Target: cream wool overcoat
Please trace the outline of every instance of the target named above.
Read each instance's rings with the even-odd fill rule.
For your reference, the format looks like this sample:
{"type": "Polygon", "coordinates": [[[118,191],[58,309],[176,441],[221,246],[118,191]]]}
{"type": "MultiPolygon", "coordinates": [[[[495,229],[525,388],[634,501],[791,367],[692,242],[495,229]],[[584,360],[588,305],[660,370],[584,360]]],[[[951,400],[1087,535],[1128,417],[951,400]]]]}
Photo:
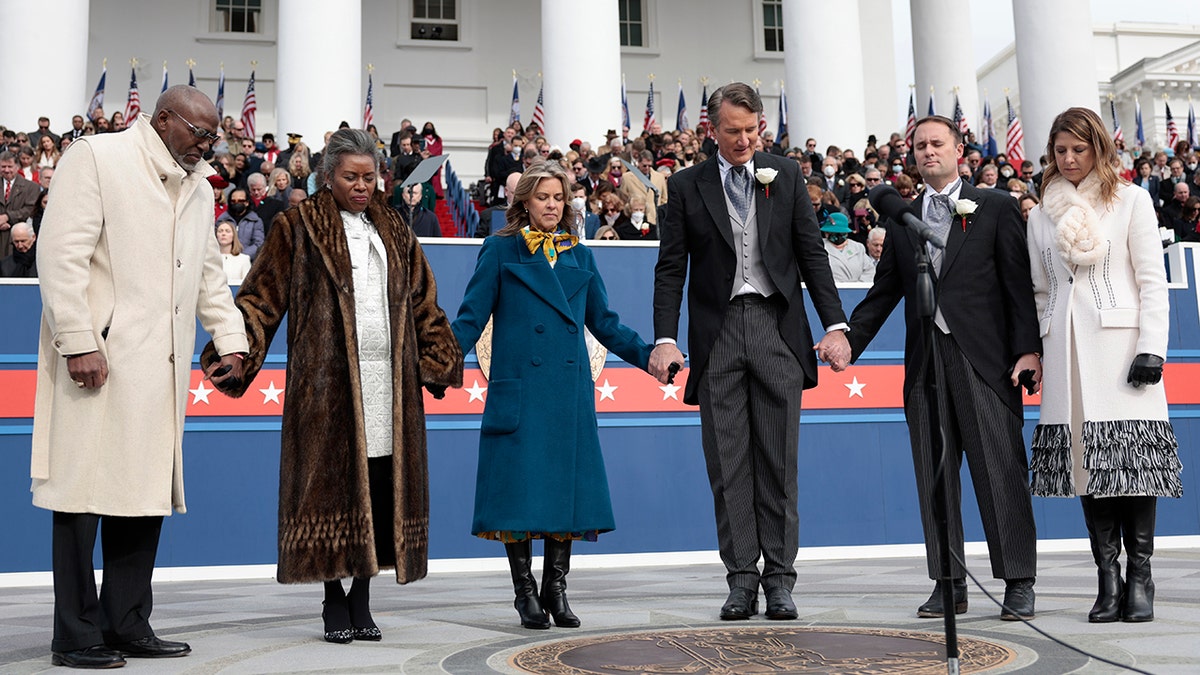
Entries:
{"type": "Polygon", "coordinates": [[[144,114],[125,132],[80,138],[57,165],[52,194],[39,235],[38,261],[43,309],[40,336],[31,470],[34,505],[57,511],[124,516],[169,515],[173,509],[185,512],[181,446],[198,317],[222,354],[248,350],[242,317],[234,305],[213,231],[213,195],[206,177],[214,171],[202,162],[191,174],[178,166],[144,114]],[[109,376],[104,386],[93,390],[78,388],[70,378],[64,357],[97,350],[108,360],[109,376]]]}
{"type": "MultiPolygon", "coordinates": [[[[1091,204],[1096,217],[1094,239],[1108,241],[1108,252],[1097,265],[1068,264],[1059,252],[1057,225],[1044,202],[1029,213],[1027,237],[1043,352],[1043,372],[1040,420],[1033,440],[1033,492],[1045,496],[1154,494],[1168,496],[1179,488],[1178,462],[1163,383],[1135,388],[1125,380],[1135,355],[1146,353],[1166,358],[1169,326],[1169,303],[1162,248],[1149,194],[1141,188],[1126,184],[1119,186],[1111,205],[1091,204]],[[1074,391],[1072,369],[1078,370],[1079,391],[1074,391]],[[1083,421],[1082,429],[1073,424],[1073,416],[1083,421]]],[[[1078,193],[1086,201],[1089,182],[1085,178],[1078,193]]]]}

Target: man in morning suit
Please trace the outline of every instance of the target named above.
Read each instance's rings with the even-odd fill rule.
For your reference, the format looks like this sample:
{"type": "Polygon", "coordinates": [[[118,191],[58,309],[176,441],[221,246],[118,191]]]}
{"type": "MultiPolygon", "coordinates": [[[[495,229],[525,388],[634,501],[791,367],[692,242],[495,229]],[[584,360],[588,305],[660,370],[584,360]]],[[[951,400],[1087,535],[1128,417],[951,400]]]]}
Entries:
{"type": "MultiPolygon", "coordinates": [[[[1036,534],[1028,484],[1028,465],[1022,434],[1022,402],[1017,379],[1021,370],[1034,370],[1034,381],[1040,381],[1040,338],[1023,223],[1016,203],[1006,192],[976,189],[958,177],[957,164],[963,154],[963,140],[952,120],[932,115],[917,122],[914,139],[915,162],[927,187],[911,209],[947,239],[946,251],[931,250],[939,304],[933,341],[945,365],[950,470],[948,526],[952,552],[963,558],[959,471],[963,454],[967,458],[989,548],[993,575],[1006,580],[1004,620],[1034,617],[1034,578],[1036,574],[1036,534]],[[973,202],[977,207],[971,216],[958,215],[973,202]]],[[[930,425],[929,408],[933,400],[926,386],[924,337],[915,299],[917,278],[915,252],[922,243],[912,229],[898,227],[885,239],[873,286],[853,312],[848,337],[856,360],[903,297],[905,301],[906,334],[904,394],[930,578],[938,580],[931,598],[917,610],[920,618],[944,617],[941,578],[952,578],[956,614],[968,609],[963,568],[955,559],[948,574],[942,569],[933,503],[937,454],[931,443],[937,432],[930,425]]]]}
{"type": "Polygon", "coordinates": [[[822,359],[844,365],[851,353],[844,335],[845,320],[820,233],[797,163],[755,150],[763,104],[754,89],[740,82],[715,90],[707,104],[719,151],[702,164],[683,170],[668,181],[669,208],[661,228],[660,254],[655,273],[654,312],[656,343],[648,369],[657,378],[673,363],[683,365],[683,356],[676,344],[683,287],[689,264],[692,269],[688,286],[690,370],[685,389],[684,403],[700,405],[703,449],[713,494],[719,547],[731,591],[719,615],[726,620],[747,619],[758,612],[758,586],[765,590],[767,619],[795,619],[798,614],[790,595],[796,580],[794,563],[798,548],[797,465],[801,390],[817,384],[816,360],[801,290],[805,282],[826,332],[816,350],[822,359]]]}

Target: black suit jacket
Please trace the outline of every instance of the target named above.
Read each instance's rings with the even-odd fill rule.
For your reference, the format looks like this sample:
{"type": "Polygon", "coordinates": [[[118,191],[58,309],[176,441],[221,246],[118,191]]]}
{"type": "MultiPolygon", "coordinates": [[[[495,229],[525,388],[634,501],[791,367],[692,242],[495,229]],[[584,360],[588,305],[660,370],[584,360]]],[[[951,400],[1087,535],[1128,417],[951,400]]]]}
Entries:
{"type": "MultiPolygon", "coordinates": [[[[699,387],[713,345],[720,331],[734,286],[739,264],[716,155],[676,174],[668,180],[668,210],[660,226],[660,252],[655,271],[654,318],[655,338],[677,338],[684,281],[690,264],[692,271],[688,284],[690,373],[685,390],[684,403],[697,404],[699,387]]],[[[754,156],[755,169],[770,168],[779,171],[767,196],[765,186],[755,183],[759,249],[768,272],[786,304],[779,323],[780,334],[802,364],[806,389],[817,385],[817,366],[801,288],[803,282],[825,327],[845,321],[819,228],[797,162],[760,152],[754,156]]]]}
{"type": "Polygon", "coordinates": [[[276,216],[284,210],[288,208],[287,204],[273,197],[265,197],[253,211],[259,215],[263,222],[264,230],[264,238],[269,231],[276,216]]]}
{"type": "MultiPolygon", "coordinates": [[[[935,282],[940,310],[955,340],[976,372],[1016,414],[1022,414],[1022,400],[1018,388],[1011,385],[1009,372],[1019,355],[1042,351],[1024,227],[1016,201],[1005,191],[979,189],[964,183],[958,198],[974,200],[979,207],[964,229],[957,216],[953,216],[940,275],[935,282]]],[[[902,297],[905,301],[906,336],[904,396],[906,401],[925,364],[924,337],[916,303],[916,252],[922,243],[912,229],[901,227],[889,229],[872,287],[853,312],[848,335],[855,361],[881,327],[902,297]]],[[[921,217],[924,194],[911,204],[912,213],[921,217]]]]}

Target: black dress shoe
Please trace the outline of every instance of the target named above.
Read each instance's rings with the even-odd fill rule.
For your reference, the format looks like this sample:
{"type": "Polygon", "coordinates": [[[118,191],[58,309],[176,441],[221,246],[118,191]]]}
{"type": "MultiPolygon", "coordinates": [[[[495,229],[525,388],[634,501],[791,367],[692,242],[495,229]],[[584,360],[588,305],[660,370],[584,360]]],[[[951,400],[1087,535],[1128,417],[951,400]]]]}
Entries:
{"type": "Polygon", "coordinates": [[[60,652],[52,652],[52,665],[86,669],[118,668],[127,664],[121,653],[103,645],[96,645],[87,648],[60,652]]]}
{"type": "Polygon", "coordinates": [[[757,594],[755,590],[743,588],[734,588],[730,592],[726,602],[721,609],[720,620],[746,620],[758,613],[757,594]]]}
{"type": "Polygon", "coordinates": [[[1006,580],[1006,588],[1003,602],[1004,606],[1000,616],[1002,620],[1012,621],[1033,619],[1035,615],[1035,607],[1034,578],[1014,579],[1006,580]]]}
{"type": "MultiPolygon", "coordinates": [[[[928,600],[918,608],[918,618],[943,618],[944,614],[942,590],[942,581],[938,580],[932,593],[928,600]]],[[[953,579],[953,590],[954,610],[955,614],[963,614],[968,610],[967,589],[965,579],[953,579]]]]}
{"type": "Polygon", "coordinates": [[[190,653],[191,649],[188,643],[163,640],[152,635],[130,642],[108,645],[112,649],[118,651],[125,657],[142,658],[162,658],[181,657],[190,653]]]}
{"type": "Polygon", "coordinates": [[[780,587],[766,589],[766,601],[765,618],[772,620],[795,620],[798,616],[797,609],[791,597],[791,592],[787,589],[780,587]]]}
{"type": "Polygon", "coordinates": [[[366,641],[375,641],[377,642],[382,640],[382,635],[380,629],[376,626],[361,628],[357,627],[353,628],[352,634],[353,640],[366,641]]]}

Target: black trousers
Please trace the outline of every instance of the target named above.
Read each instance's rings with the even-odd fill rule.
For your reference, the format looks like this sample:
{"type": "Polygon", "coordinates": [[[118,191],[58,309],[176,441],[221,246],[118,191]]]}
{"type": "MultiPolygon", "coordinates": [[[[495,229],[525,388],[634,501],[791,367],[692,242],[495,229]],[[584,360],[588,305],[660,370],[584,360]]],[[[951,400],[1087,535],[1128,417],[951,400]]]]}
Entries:
{"type": "Polygon", "coordinates": [[[52,559],[55,597],[53,651],[71,651],[105,643],[114,644],[136,640],[153,635],[149,620],[153,605],[151,583],[163,516],[133,517],[103,516],[97,514],[53,512],[52,559]],[[93,556],[98,528],[100,532],[104,574],[102,587],[98,595],[95,582],[93,556]]]}
{"type": "Polygon", "coordinates": [[[394,533],[394,522],[395,514],[394,503],[393,456],[368,458],[368,475],[375,548],[379,567],[394,567],[396,563],[396,545],[394,533]]]}

